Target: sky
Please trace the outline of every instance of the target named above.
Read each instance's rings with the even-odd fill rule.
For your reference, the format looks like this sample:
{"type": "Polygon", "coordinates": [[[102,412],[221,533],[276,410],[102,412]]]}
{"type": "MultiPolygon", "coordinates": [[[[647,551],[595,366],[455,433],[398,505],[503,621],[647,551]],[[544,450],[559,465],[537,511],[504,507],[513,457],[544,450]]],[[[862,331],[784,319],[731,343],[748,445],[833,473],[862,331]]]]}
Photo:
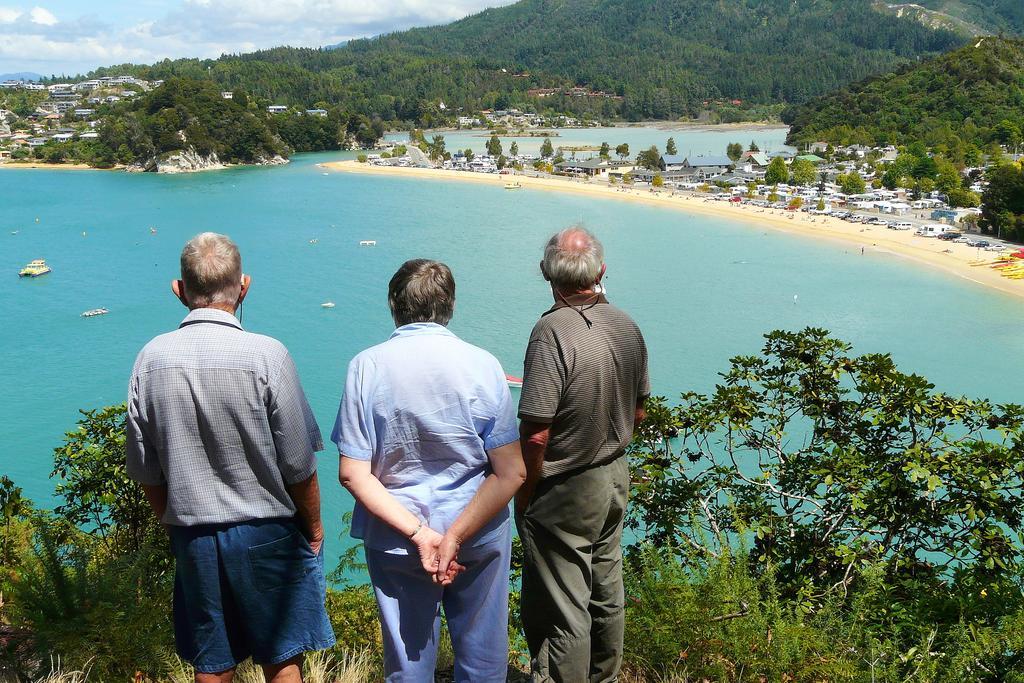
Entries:
{"type": "Polygon", "coordinates": [[[165,58],[210,57],[283,45],[316,47],[412,27],[450,22],[488,7],[509,4],[515,0],[34,0],[0,0],[0,74],[24,71],[46,74],[80,74],[94,68],[128,62],[151,63],[165,58]]]}

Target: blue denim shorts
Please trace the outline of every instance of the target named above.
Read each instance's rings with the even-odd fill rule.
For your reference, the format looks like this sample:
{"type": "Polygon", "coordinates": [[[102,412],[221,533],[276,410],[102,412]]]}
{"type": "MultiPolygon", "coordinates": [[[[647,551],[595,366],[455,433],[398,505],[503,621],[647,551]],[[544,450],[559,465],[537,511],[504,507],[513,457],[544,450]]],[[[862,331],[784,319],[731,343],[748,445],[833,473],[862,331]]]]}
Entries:
{"type": "Polygon", "coordinates": [[[326,584],[322,565],[324,556],[315,554],[293,519],[267,519],[232,524],[170,527],[171,546],[176,559],[174,602],[174,626],[178,654],[201,673],[215,673],[231,669],[250,655],[257,664],[269,665],[283,662],[303,652],[328,648],[336,642],[325,608],[326,584]]]}

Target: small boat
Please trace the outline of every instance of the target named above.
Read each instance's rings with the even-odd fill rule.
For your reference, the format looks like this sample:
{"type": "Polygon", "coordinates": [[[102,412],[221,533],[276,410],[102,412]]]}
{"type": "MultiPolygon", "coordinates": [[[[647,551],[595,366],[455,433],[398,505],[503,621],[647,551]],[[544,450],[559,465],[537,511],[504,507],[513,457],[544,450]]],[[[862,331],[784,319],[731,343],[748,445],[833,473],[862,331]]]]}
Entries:
{"type": "Polygon", "coordinates": [[[359,246],[376,246],[377,243],[376,240],[362,240],[359,242],[359,246]]]}
{"type": "Polygon", "coordinates": [[[46,263],[44,259],[35,259],[25,266],[19,273],[19,277],[38,277],[52,272],[52,270],[46,263]]]}
{"type": "Polygon", "coordinates": [[[150,230],[150,234],[155,235],[157,234],[157,228],[153,227],[150,227],[149,232],[150,230]]]}
{"type": "Polygon", "coordinates": [[[504,189],[509,190],[521,189],[522,185],[517,182],[506,182],[504,185],[504,189]]]}
{"type": "Polygon", "coordinates": [[[523,379],[512,375],[506,374],[505,378],[509,386],[515,388],[521,388],[523,385],[523,379]]]}
{"type": "Polygon", "coordinates": [[[15,235],[19,234],[20,231],[19,230],[18,230],[11,231],[10,235],[15,235]]]}
{"type": "Polygon", "coordinates": [[[310,241],[309,239],[309,244],[318,244],[319,239],[311,239],[310,241]]]}
{"type": "Polygon", "coordinates": [[[335,308],[336,304],[334,302],[328,301],[321,304],[321,307],[327,309],[331,309],[335,308]]]}
{"type": "Polygon", "coordinates": [[[104,315],[109,313],[109,310],[105,308],[97,308],[82,313],[81,316],[86,318],[90,317],[94,317],[104,315]]]}

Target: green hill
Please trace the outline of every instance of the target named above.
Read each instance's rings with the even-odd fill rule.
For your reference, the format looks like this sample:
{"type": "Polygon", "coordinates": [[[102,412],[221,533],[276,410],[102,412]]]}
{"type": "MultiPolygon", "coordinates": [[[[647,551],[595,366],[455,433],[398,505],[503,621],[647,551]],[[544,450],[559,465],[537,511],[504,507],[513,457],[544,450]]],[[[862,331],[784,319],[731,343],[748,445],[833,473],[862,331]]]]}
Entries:
{"type": "Polygon", "coordinates": [[[169,60],[150,66],[123,65],[102,70],[97,75],[125,72],[152,79],[177,75],[213,79],[222,89],[242,88],[259,97],[282,104],[337,104],[354,113],[394,120],[429,123],[445,116],[437,107],[441,100],[451,109],[499,108],[537,104],[571,112],[630,118],[670,119],[698,114],[707,99],[737,99],[747,103],[799,103],[876,73],[883,73],[920,56],[937,54],[962,44],[963,34],[927,27],[912,17],[894,18],[866,0],[522,0],[516,4],[488,10],[445,26],[415,29],[371,39],[352,41],[336,49],[276,49],[212,60],[169,60]],[[538,102],[527,93],[531,88],[564,88],[574,85],[615,96],[550,97],[538,102]]]}
{"type": "Polygon", "coordinates": [[[1020,144],[1021,130],[1024,126],[1024,39],[981,38],[966,47],[890,74],[871,78],[832,94],[815,99],[783,114],[784,121],[791,124],[790,143],[800,143],[820,140],[838,144],[898,144],[919,141],[930,147],[943,146],[951,148],[967,144],[980,147],[993,142],[1020,144]]]}

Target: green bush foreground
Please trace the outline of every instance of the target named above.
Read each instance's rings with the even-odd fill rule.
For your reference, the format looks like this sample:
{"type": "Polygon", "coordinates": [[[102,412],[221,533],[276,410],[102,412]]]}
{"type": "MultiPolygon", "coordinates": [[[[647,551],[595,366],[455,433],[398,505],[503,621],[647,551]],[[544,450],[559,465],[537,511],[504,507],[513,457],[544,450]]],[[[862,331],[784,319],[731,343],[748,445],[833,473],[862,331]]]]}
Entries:
{"type": "MultiPolygon", "coordinates": [[[[851,356],[849,347],[821,330],[770,333],[761,354],[735,358],[711,395],[684,394],[677,406],[655,398],[631,450],[634,484],[625,562],[627,605],[624,681],[1024,681],[1024,540],[1021,515],[1024,484],[1024,410],[940,393],[922,377],[900,373],[888,355],[851,356]]],[[[45,680],[53,668],[81,673],[66,680],[188,680],[189,672],[175,657],[169,616],[173,569],[165,538],[123,470],[124,407],[89,411],[55,452],[54,475],[62,504],[53,511],[36,510],[10,479],[0,477],[0,680],[45,680]]],[[[328,608],[339,641],[335,649],[309,664],[309,680],[377,680],[380,676],[380,636],[373,596],[367,585],[339,585],[329,591],[328,608]]],[[[525,666],[525,646],[513,615],[511,664],[525,666]]],[[[351,553],[332,576],[336,583],[351,573],[351,553]]],[[[513,578],[513,614],[519,598],[513,578]]],[[[442,661],[450,662],[450,647],[444,646],[442,661]]]]}

